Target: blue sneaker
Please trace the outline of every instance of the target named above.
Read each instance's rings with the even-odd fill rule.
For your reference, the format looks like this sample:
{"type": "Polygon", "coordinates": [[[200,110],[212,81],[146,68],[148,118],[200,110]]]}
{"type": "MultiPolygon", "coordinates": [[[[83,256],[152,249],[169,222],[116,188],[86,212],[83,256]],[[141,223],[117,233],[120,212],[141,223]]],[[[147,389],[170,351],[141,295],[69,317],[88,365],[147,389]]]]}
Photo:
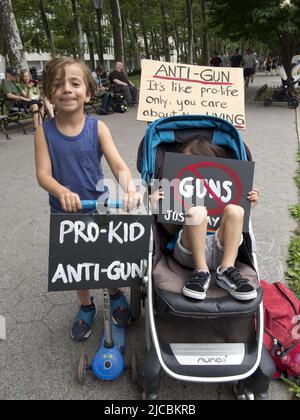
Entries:
{"type": "Polygon", "coordinates": [[[94,303],[94,299],[92,296],[91,301],[92,303],[90,307],[81,306],[78,313],[73,325],[72,329],[71,336],[74,341],[81,342],[86,341],[90,337],[91,333],[91,328],[97,313],[96,308],[94,303]]]}
{"type": "Polygon", "coordinates": [[[112,319],[115,325],[122,327],[125,327],[129,325],[131,321],[131,313],[129,305],[127,300],[123,293],[120,291],[114,296],[110,296],[112,319]]]}

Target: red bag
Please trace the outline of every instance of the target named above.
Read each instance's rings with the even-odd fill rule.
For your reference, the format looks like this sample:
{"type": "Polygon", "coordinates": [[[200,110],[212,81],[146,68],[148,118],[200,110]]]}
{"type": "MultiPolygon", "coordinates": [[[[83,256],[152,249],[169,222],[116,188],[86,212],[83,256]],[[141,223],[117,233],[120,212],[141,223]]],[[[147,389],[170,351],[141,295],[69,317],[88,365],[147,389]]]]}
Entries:
{"type": "Polygon", "coordinates": [[[282,372],[286,372],[290,377],[300,377],[300,302],[292,292],[285,286],[281,283],[277,282],[272,285],[262,281],[262,286],[264,293],[264,308],[265,324],[264,345],[270,353],[278,370],[282,372]]]}

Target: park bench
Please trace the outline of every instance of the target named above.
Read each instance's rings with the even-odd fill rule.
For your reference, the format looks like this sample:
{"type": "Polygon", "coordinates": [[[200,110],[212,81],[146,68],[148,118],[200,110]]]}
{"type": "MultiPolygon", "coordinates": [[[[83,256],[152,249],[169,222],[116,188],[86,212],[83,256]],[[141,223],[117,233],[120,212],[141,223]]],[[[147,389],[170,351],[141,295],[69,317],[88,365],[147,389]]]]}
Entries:
{"type": "Polygon", "coordinates": [[[26,111],[20,105],[16,106],[12,106],[10,101],[4,96],[3,92],[0,92],[0,107],[1,117],[2,125],[1,123],[2,128],[6,131],[9,125],[16,124],[20,126],[25,134],[27,134],[26,130],[21,123],[21,121],[32,119],[32,113],[26,111]]]}

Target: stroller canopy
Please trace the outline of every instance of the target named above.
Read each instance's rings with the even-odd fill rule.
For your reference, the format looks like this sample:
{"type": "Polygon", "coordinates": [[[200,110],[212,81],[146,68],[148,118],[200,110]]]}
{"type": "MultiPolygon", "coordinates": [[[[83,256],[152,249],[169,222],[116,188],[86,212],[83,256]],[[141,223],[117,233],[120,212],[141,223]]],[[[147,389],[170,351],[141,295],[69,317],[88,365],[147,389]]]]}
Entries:
{"type": "Polygon", "coordinates": [[[225,120],[216,117],[196,115],[181,116],[165,118],[155,121],[149,125],[145,135],[142,153],[142,163],[141,168],[142,178],[148,183],[154,178],[155,170],[156,151],[158,146],[162,143],[174,144],[176,141],[176,130],[186,130],[206,129],[213,131],[212,143],[216,145],[230,149],[238,160],[248,160],[245,146],[240,134],[234,126],[225,120]]]}

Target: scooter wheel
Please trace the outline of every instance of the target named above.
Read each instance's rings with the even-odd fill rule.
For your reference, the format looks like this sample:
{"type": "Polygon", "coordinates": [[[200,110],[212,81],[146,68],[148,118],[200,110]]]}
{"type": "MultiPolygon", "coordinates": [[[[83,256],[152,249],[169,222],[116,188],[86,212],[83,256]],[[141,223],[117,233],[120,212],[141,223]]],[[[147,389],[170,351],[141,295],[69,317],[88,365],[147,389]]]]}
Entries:
{"type": "Polygon", "coordinates": [[[87,353],[85,352],[84,351],[81,355],[79,362],[78,370],[78,374],[77,377],[79,385],[83,386],[85,384],[86,378],[86,374],[89,366],[88,361],[87,353]]]}
{"type": "Polygon", "coordinates": [[[273,98],[271,97],[266,97],[264,101],[264,106],[267,107],[271,106],[273,101],[273,98]]]}
{"type": "Polygon", "coordinates": [[[299,103],[299,102],[296,97],[292,97],[288,102],[288,108],[291,109],[296,109],[298,107],[299,103]]]}

